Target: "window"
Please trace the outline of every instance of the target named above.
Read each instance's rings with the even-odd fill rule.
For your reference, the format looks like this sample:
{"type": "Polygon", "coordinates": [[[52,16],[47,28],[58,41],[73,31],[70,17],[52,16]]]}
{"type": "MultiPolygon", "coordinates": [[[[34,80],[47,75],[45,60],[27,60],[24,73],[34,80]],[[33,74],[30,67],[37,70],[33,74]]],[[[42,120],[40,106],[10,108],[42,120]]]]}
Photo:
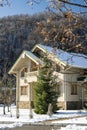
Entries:
{"type": "Polygon", "coordinates": [[[71,87],[71,95],[77,95],[77,85],[76,84],[72,84],[71,87]]]}
{"type": "Polygon", "coordinates": [[[29,71],[37,71],[37,65],[33,62],[31,60],[31,70],[29,71]]]}
{"type": "Polygon", "coordinates": [[[56,71],[59,72],[60,71],[60,67],[57,63],[56,67],[56,71]]]}
{"type": "Polygon", "coordinates": [[[21,95],[27,95],[28,87],[26,86],[21,86],[21,95]]]}
{"type": "Polygon", "coordinates": [[[61,95],[61,86],[59,85],[56,86],[56,92],[59,94],[57,95],[61,95]]]}
{"type": "Polygon", "coordinates": [[[21,77],[24,77],[25,76],[25,72],[27,72],[27,68],[23,68],[23,70],[21,72],[21,77]]]}

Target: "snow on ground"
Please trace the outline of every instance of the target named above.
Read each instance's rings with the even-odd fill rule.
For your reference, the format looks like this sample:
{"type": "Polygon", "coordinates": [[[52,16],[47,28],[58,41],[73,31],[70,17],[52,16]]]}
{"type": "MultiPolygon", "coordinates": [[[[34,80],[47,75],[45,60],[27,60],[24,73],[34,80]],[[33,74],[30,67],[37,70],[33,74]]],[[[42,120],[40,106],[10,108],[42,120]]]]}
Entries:
{"type": "Polygon", "coordinates": [[[87,126],[83,126],[79,125],[80,126],[74,125],[68,125],[64,128],[63,126],[61,129],[62,130],[87,130],[87,126]]]}
{"type": "Polygon", "coordinates": [[[66,114],[66,118],[67,116],[72,117],[72,113],[74,117],[74,114],[75,116],[77,112],[79,117],[81,113],[82,117],[76,118],[77,117],[70,119],[60,120],[56,121],[52,121],[52,124],[58,124],[56,125],[61,124],[66,124],[66,127],[61,127],[61,130],[87,130],[87,115],[86,117],[87,112],[83,110],[80,110],[76,112],[77,111],[66,111],[62,110],[64,111],[59,111],[59,114],[63,113],[61,114],[66,114]]]}
{"type": "Polygon", "coordinates": [[[69,111],[67,110],[66,112],[65,110],[59,110],[59,111],[57,111],[57,113],[54,114],[50,117],[49,116],[45,114],[45,115],[36,114],[33,112],[33,118],[32,119],[29,118],[29,110],[28,109],[21,109],[19,110],[20,116],[19,119],[16,118],[16,106],[13,105],[13,106],[11,106],[11,112],[8,112],[7,108],[6,108],[6,115],[3,115],[3,107],[2,106],[0,106],[0,130],[4,129],[4,128],[13,128],[13,127],[19,127],[19,126],[22,126],[23,124],[36,123],[47,120],[60,119],[60,120],[53,121],[51,122],[52,124],[57,125],[57,124],[61,124],[62,123],[62,124],[68,124],[69,123],[69,125],[66,126],[66,127],[62,127],[61,130],[87,130],[87,118],[86,117],[76,118],[76,116],[86,116],[87,115],[87,112],[85,110],[81,110],[81,111],[69,111]],[[75,117],[75,118],[72,119],[61,120],[61,118],[66,118],[66,117],[75,117]],[[78,123],[78,126],[77,126],[77,123],[78,123]],[[84,125],[83,127],[82,125],[84,125]]]}

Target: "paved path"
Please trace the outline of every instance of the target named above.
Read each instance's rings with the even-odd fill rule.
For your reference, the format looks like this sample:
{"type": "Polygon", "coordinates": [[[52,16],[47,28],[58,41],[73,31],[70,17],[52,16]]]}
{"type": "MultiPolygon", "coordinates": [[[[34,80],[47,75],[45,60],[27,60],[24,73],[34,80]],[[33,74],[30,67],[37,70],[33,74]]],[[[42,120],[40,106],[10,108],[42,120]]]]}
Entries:
{"type": "Polygon", "coordinates": [[[58,126],[50,125],[24,125],[24,126],[10,129],[4,129],[7,130],[58,130],[58,126]]]}
{"type": "MultiPolygon", "coordinates": [[[[60,120],[60,119],[48,120],[48,121],[44,121],[38,124],[28,124],[28,125],[25,125],[21,127],[11,128],[12,129],[9,128],[4,130],[60,130],[61,127],[65,127],[66,125],[69,125],[69,124],[71,125],[74,125],[69,123],[63,123],[63,124],[61,123],[61,124],[55,124],[55,125],[52,125],[52,121],[60,120]]],[[[63,118],[63,119],[61,119],[61,120],[72,119],[75,118],[75,117],[63,118]]],[[[79,118],[80,117],[81,118],[81,117],[85,117],[85,116],[76,116],[76,118],[79,118]]],[[[82,125],[85,126],[85,124],[80,124],[82,125]]],[[[79,124],[76,124],[76,125],[79,125],[79,124]]],[[[86,126],[87,126],[87,123],[86,126]]],[[[86,115],[87,116],[87,115],[86,115]]]]}

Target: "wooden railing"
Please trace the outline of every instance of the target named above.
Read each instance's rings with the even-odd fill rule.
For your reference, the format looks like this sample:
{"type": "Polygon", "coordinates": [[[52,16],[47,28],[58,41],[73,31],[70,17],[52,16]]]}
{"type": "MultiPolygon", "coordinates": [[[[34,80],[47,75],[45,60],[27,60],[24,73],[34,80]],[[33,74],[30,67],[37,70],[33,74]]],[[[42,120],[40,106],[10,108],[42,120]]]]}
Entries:
{"type": "Polygon", "coordinates": [[[34,71],[26,73],[25,74],[26,77],[31,76],[37,76],[38,72],[39,71],[34,71]]]}

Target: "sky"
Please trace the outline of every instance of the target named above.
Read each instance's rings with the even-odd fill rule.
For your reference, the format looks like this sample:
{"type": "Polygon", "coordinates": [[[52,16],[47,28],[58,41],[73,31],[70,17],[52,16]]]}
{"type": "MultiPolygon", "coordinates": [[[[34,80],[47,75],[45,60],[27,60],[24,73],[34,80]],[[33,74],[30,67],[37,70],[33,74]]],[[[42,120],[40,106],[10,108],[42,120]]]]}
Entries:
{"type": "Polygon", "coordinates": [[[30,14],[30,15],[41,12],[45,11],[47,4],[45,1],[42,1],[40,4],[36,5],[38,4],[34,4],[34,6],[31,6],[26,3],[28,1],[26,0],[10,0],[10,6],[7,6],[7,5],[3,7],[0,7],[0,18],[4,17],[5,16],[17,15],[24,14],[30,14]]]}
{"type": "MultiPolygon", "coordinates": [[[[17,15],[24,14],[30,14],[30,15],[45,11],[48,3],[47,4],[46,0],[41,0],[41,3],[39,4],[35,4],[32,6],[31,6],[26,3],[28,0],[9,0],[10,2],[10,6],[7,6],[7,5],[3,7],[0,7],[0,18],[7,16],[17,15]]],[[[84,8],[80,8],[80,9],[77,7],[73,7],[74,11],[78,11],[79,12],[83,10],[83,9],[84,8]]],[[[84,0],[79,0],[79,4],[85,4],[81,2],[84,0]]],[[[76,0],[70,0],[76,2],[78,1],[76,0]]],[[[87,11],[87,7],[86,9],[84,9],[86,11],[87,11]]],[[[69,7],[71,7],[70,5],[69,7]]]]}

